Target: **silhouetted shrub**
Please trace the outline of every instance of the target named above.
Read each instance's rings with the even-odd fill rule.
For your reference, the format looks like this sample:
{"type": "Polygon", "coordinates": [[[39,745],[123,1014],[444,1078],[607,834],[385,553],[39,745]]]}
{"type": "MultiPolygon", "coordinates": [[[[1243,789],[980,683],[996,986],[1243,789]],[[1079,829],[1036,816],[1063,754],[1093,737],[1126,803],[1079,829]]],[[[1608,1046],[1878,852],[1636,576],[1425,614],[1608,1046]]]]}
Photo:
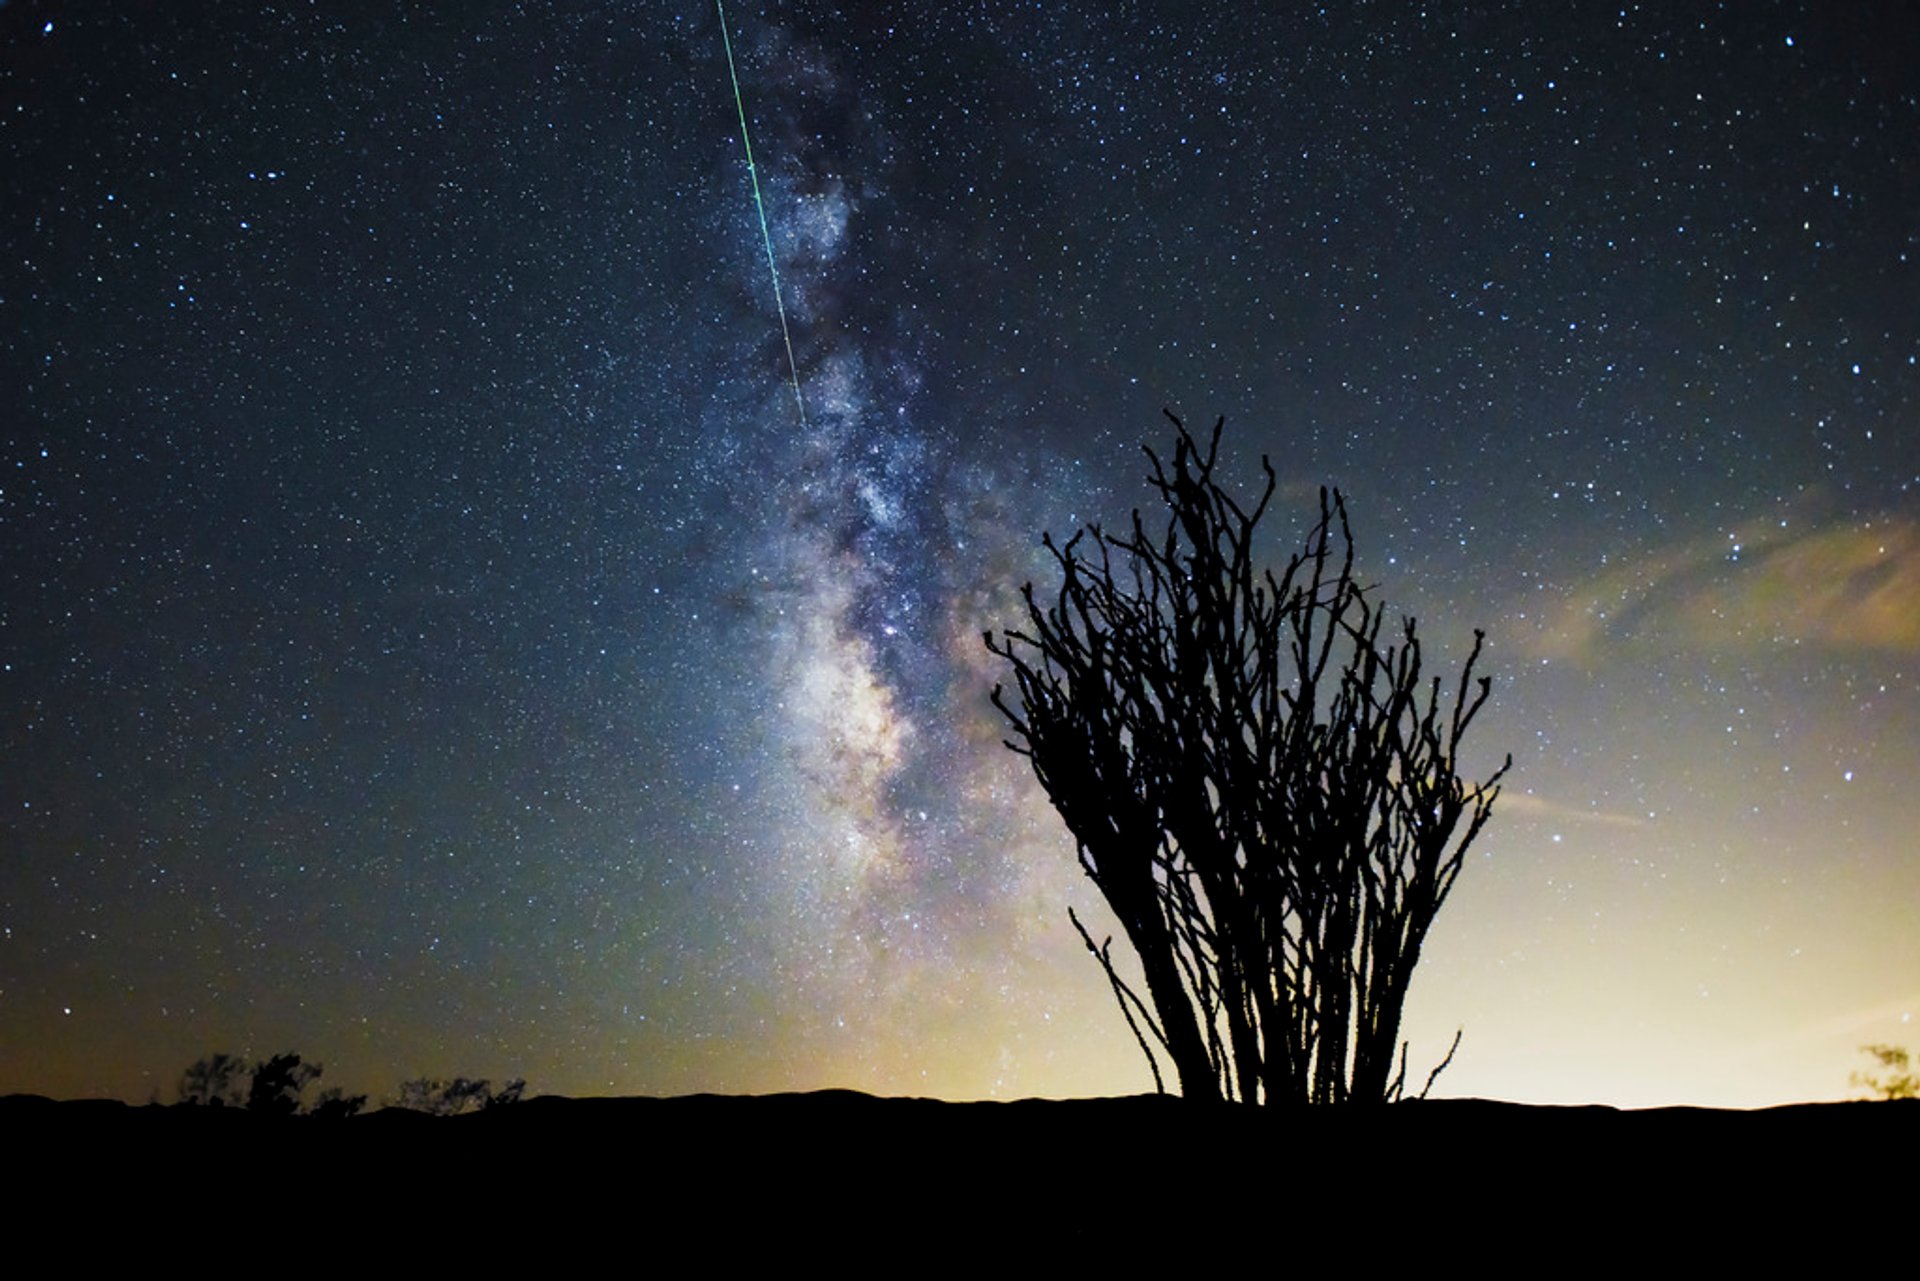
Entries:
{"type": "Polygon", "coordinates": [[[243,1057],[222,1053],[216,1053],[198,1060],[186,1070],[179,1085],[179,1103],[191,1106],[240,1107],[247,1097],[245,1085],[251,1079],[253,1068],[243,1057]]]}
{"type": "Polygon", "coordinates": [[[512,1080],[498,1090],[492,1090],[487,1079],[454,1078],[450,1081],[421,1077],[402,1083],[400,1096],[393,1106],[443,1116],[450,1116],[485,1110],[518,1102],[524,1093],[526,1083],[524,1079],[512,1080]]]}
{"type": "Polygon", "coordinates": [[[359,1114],[365,1107],[368,1101],[367,1094],[346,1095],[340,1087],[331,1087],[320,1095],[309,1108],[307,1114],[319,1119],[336,1120],[345,1119],[359,1114]]]}
{"type": "Polygon", "coordinates": [[[1278,485],[1270,463],[1258,502],[1243,507],[1215,478],[1221,426],[1205,447],[1177,420],[1171,466],[1149,448],[1150,482],[1167,509],[1166,524],[1150,531],[1139,513],[1119,536],[1089,525],[1061,546],[1046,538],[1061,581],[1044,606],[1027,584],[1023,628],[985,637],[988,648],[1011,665],[1015,697],[996,686],[992,698],[1077,843],[1081,865],[1113,909],[1141,963],[1147,996],[1135,993],[1075,916],[1160,1084],[1155,1045],[1170,1057],[1186,1097],[1274,1102],[1383,1102],[1403,1095],[1406,1046],[1399,1041],[1403,1004],[1426,937],[1495,801],[1506,764],[1478,784],[1461,776],[1460,744],[1491,688],[1474,674],[1484,637],[1476,636],[1451,695],[1426,671],[1412,618],[1388,630],[1385,611],[1353,576],[1354,551],[1342,496],[1321,490],[1319,519],[1301,550],[1276,570],[1264,568],[1255,533],[1278,485]]]}
{"type": "Polygon", "coordinates": [[[305,1064],[297,1053],[288,1052],[268,1058],[254,1067],[246,1105],[249,1111],[270,1115],[293,1115],[300,1111],[301,1094],[307,1084],[319,1076],[322,1070],[318,1064],[305,1064]]]}
{"type": "Polygon", "coordinates": [[[1909,1052],[1905,1048],[1888,1045],[1877,1044],[1862,1047],[1862,1052],[1874,1057],[1883,1073],[1854,1072],[1850,1079],[1854,1086],[1868,1089],[1879,1098],[1884,1100],[1920,1098],[1920,1075],[1912,1070],[1909,1052]]]}
{"type": "Polygon", "coordinates": [[[305,1114],[337,1119],[357,1114],[366,1105],[366,1095],[347,1096],[338,1087],[324,1091],[309,1109],[303,1106],[304,1089],[323,1074],[321,1064],[304,1062],[298,1053],[286,1052],[255,1063],[235,1054],[217,1053],[201,1059],[185,1071],[179,1089],[179,1102],[188,1106],[243,1107],[252,1114],[282,1116],[305,1114]]]}

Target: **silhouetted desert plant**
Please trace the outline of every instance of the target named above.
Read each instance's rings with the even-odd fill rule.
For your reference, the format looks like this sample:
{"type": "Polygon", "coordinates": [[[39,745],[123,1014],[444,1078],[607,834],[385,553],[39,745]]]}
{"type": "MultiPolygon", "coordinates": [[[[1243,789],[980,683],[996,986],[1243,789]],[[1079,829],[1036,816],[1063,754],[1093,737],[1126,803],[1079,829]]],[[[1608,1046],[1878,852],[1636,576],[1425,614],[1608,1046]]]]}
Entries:
{"type": "Polygon", "coordinates": [[[221,1053],[216,1053],[198,1060],[184,1072],[178,1090],[180,1103],[191,1106],[238,1107],[245,1101],[253,1070],[251,1064],[244,1057],[221,1053]]]}
{"type": "Polygon", "coordinates": [[[1450,697],[1425,672],[1412,618],[1386,630],[1385,612],[1355,579],[1353,543],[1342,496],[1322,489],[1318,524],[1280,570],[1261,569],[1255,534],[1278,486],[1270,463],[1258,502],[1244,508],[1215,478],[1222,424],[1204,446],[1170,413],[1176,436],[1170,467],[1149,447],[1150,483],[1166,507],[1166,526],[1150,530],[1138,511],[1124,535],[1089,525],[1061,546],[1045,538],[1062,580],[1045,605],[1026,585],[1024,627],[986,636],[987,648],[1010,664],[1015,694],[996,686],[992,698],[1077,843],[1081,865],[1113,909],[1138,957],[1148,994],[1137,995],[1074,913],[1069,916],[1100,963],[1161,1087],[1157,1046],[1171,1061],[1186,1097],[1274,1102],[1390,1102],[1405,1092],[1406,1046],[1398,1042],[1404,1001],[1425,939],[1494,803],[1511,758],[1480,784],[1462,778],[1459,749],[1491,686],[1473,675],[1485,640],[1479,632],[1450,697]]]}
{"type": "Polygon", "coordinates": [[[239,1055],[218,1053],[202,1058],[185,1071],[179,1089],[179,1102],[189,1106],[242,1107],[254,1114],[286,1116],[302,1114],[338,1119],[358,1114],[368,1100],[366,1095],[347,1096],[337,1088],[324,1091],[309,1109],[301,1098],[307,1086],[322,1075],[322,1065],[304,1062],[298,1053],[286,1052],[255,1063],[239,1055]]]}
{"type": "Polygon", "coordinates": [[[368,1101],[367,1094],[347,1095],[340,1087],[330,1087],[319,1095],[307,1111],[307,1115],[324,1120],[338,1120],[356,1116],[364,1109],[368,1101]]]}
{"type": "Polygon", "coordinates": [[[498,1090],[492,1090],[489,1080],[458,1077],[448,1081],[422,1077],[404,1082],[394,1106],[435,1115],[449,1116],[481,1111],[518,1102],[524,1094],[526,1083],[523,1078],[510,1081],[498,1090]]]}
{"type": "Polygon", "coordinates": [[[249,1111],[271,1115],[293,1115],[301,1109],[301,1095],[307,1084],[321,1074],[320,1064],[305,1064],[297,1053],[290,1052],[274,1056],[254,1066],[246,1105],[249,1111]]]}
{"type": "Polygon", "coordinates": [[[1882,1044],[1863,1046],[1861,1052],[1874,1058],[1880,1067],[1880,1072],[1854,1072],[1849,1079],[1855,1087],[1867,1089],[1882,1100],[1920,1098],[1920,1075],[1913,1070],[1909,1053],[1905,1048],[1882,1044]]]}

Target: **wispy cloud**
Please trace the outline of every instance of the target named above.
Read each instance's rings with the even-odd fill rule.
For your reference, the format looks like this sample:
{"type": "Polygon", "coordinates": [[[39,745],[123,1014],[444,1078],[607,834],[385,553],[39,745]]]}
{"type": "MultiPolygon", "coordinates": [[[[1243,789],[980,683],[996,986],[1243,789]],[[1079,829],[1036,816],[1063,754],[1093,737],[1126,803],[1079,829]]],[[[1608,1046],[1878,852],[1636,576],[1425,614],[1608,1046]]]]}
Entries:
{"type": "Polygon", "coordinates": [[[1496,806],[1498,813],[1504,818],[1513,816],[1545,822],[1598,825],[1612,827],[1640,827],[1648,821],[1646,817],[1568,804],[1548,799],[1530,792],[1502,791],[1496,806]]]}
{"type": "Polygon", "coordinates": [[[1828,649],[1920,652],[1920,523],[1905,516],[1790,531],[1781,528],[1658,550],[1575,585],[1524,642],[1533,655],[1597,665],[1623,653],[1649,650],[1736,651],[1811,646],[1828,649]]]}

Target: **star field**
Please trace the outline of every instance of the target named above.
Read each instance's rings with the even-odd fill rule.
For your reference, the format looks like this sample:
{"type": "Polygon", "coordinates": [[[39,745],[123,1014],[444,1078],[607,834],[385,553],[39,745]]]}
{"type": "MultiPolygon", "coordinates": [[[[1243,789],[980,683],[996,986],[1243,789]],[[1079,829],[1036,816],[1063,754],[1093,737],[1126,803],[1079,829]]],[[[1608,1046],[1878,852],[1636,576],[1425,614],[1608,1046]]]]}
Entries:
{"type": "Polygon", "coordinates": [[[1842,1095],[1865,1042],[1920,1043],[1920,863],[1910,782],[1920,761],[1920,30],[1893,5],[1354,6],[761,4],[727,11],[795,362],[790,375],[715,12],[702,4],[530,3],[78,7],[11,1],[0,23],[0,1091],[170,1098],[181,1068],[211,1050],[304,1052],[336,1083],[379,1093],[416,1074],[527,1076],[534,1090],[582,1094],[849,1088],[958,1098],[1138,1092],[1152,1081],[1065,913],[1100,906],[1044,796],[1001,742],[982,630],[1013,620],[1019,584],[1046,572],[1038,536],[1127,515],[1169,408],[1200,425],[1225,415],[1230,472],[1251,486],[1267,453],[1283,483],[1270,537],[1283,554],[1324,483],[1347,493],[1365,576],[1456,658],[1483,626],[1496,687],[1474,746],[1515,771],[1429,946],[1408,1009],[1414,1060],[1466,1032],[1441,1091],[1563,1102],[1756,1104],[1842,1095]]]}

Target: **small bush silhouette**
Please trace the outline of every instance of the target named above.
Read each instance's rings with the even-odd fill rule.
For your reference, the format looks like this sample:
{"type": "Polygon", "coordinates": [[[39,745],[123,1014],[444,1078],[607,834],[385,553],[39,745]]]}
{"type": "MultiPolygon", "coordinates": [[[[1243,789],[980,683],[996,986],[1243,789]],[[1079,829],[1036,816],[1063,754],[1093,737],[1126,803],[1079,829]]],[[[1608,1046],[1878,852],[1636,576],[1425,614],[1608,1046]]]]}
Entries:
{"type": "Polygon", "coordinates": [[[247,1097],[244,1083],[251,1079],[253,1068],[243,1057],[224,1053],[215,1053],[199,1060],[185,1070],[179,1086],[179,1103],[190,1106],[240,1107],[247,1097]]]}
{"type": "Polygon", "coordinates": [[[322,1064],[305,1062],[298,1053],[286,1052],[256,1063],[236,1054],[216,1053],[203,1058],[185,1070],[178,1090],[181,1105],[221,1108],[243,1108],[250,1113],[275,1116],[308,1115],[336,1119],[353,1116],[365,1107],[367,1095],[347,1095],[338,1088],[327,1089],[308,1108],[302,1097],[307,1086],[322,1076],[322,1064]]]}
{"type": "Polygon", "coordinates": [[[274,1056],[256,1065],[253,1071],[246,1106],[249,1111],[271,1115],[295,1115],[301,1109],[301,1094],[307,1084],[321,1075],[320,1065],[303,1063],[300,1055],[289,1052],[274,1056]]]}
{"type": "Polygon", "coordinates": [[[337,1086],[322,1092],[308,1111],[308,1115],[322,1119],[344,1119],[359,1114],[367,1104],[368,1095],[347,1095],[337,1086]]]}
{"type": "Polygon", "coordinates": [[[524,1079],[512,1080],[498,1090],[491,1089],[490,1080],[456,1077],[449,1081],[422,1077],[403,1082],[399,1098],[393,1106],[440,1116],[451,1116],[486,1110],[519,1102],[527,1085],[524,1079]]]}
{"type": "Polygon", "coordinates": [[[1912,1070],[1909,1052],[1905,1048],[1881,1044],[1862,1046],[1862,1052],[1871,1056],[1878,1062],[1881,1073],[1855,1072],[1850,1077],[1851,1085],[1867,1089],[1882,1100],[1920,1098],[1920,1075],[1912,1070]]]}

